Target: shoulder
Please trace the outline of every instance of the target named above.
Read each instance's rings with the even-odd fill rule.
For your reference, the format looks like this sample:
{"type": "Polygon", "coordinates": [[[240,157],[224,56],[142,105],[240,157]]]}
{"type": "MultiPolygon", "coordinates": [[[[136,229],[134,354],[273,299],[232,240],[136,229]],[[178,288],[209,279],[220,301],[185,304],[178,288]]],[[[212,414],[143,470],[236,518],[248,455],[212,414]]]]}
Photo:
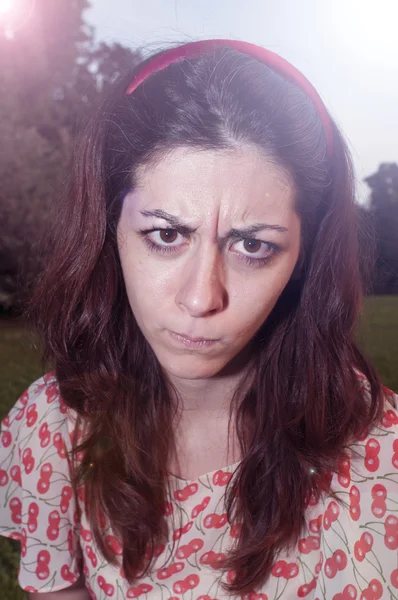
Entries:
{"type": "MultiPolygon", "coordinates": [[[[398,395],[383,386],[384,400],[381,420],[375,424],[359,438],[349,443],[344,450],[339,460],[338,467],[333,479],[332,489],[343,497],[348,490],[351,508],[350,515],[354,521],[359,520],[361,512],[360,505],[362,499],[362,509],[381,515],[376,506],[382,501],[379,490],[383,488],[392,495],[397,496],[394,500],[398,501],[398,395]],[[357,511],[353,508],[355,504],[359,505],[357,511]]],[[[368,381],[363,377],[362,382],[363,392],[366,398],[371,393],[368,381]]]]}
{"type": "Polygon", "coordinates": [[[64,403],[60,394],[58,383],[54,372],[49,372],[33,382],[20,396],[1,422],[2,428],[2,440],[3,446],[10,445],[12,441],[19,441],[23,443],[26,436],[32,441],[37,437],[43,449],[50,441],[50,437],[56,430],[60,431],[69,444],[76,416],[64,403]]]}
{"type": "MultiPolygon", "coordinates": [[[[326,498],[322,518],[322,542],[323,558],[322,577],[327,588],[339,582],[339,589],[335,588],[339,593],[343,593],[344,584],[356,588],[359,594],[368,588],[370,596],[374,592],[380,594],[373,597],[385,597],[398,587],[398,395],[384,387],[384,407],[381,421],[362,436],[347,446],[341,456],[331,484],[332,494],[326,498]]],[[[369,391],[369,385],[364,378],[363,389],[365,396],[369,391]]]]}
{"type": "Polygon", "coordinates": [[[70,451],[74,426],[74,418],[61,399],[58,385],[53,373],[49,373],[35,381],[25,390],[2,421],[0,441],[0,534],[21,541],[21,555],[18,579],[20,586],[27,591],[56,591],[67,587],[77,579],[80,573],[80,551],[78,541],[78,517],[76,501],[72,488],[70,451]]]}
{"type": "MultiPolygon", "coordinates": [[[[352,442],[347,446],[341,461],[340,467],[353,477],[360,478],[358,482],[363,490],[368,489],[369,485],[377,480],[384,479],[391,482],[393,490],[398,484],[398,395],[383,385],[383,408],[381,420],[375,424],[359,438],[352,442]]],[[[362,382],[363,393],[367,399],[370,395],[370,387],[368,381],[364,378],[362,382]]],[[[342,486],[347,485],[344,475],[338,477],[338,483],[342,486]]]]}

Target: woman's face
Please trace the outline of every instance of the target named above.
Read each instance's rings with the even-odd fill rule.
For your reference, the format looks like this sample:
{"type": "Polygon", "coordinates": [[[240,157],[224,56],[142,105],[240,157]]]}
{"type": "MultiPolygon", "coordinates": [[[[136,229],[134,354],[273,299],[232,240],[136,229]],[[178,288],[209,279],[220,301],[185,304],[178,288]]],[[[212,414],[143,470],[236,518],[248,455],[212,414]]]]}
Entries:
{"type": "Polygon", "coordinates": [[[300,244],[300,221],[294,209],[294,188],[287,174],[269,162],[254,149],[248,146],[238,150],[220,151],[181,148],[174,150],[154,166],[142,168],[138,173],[138,187],[125,197],[118,226],[118,246],[129,302],[140,329],[154,351],[161,365],[172,378],[193,379],[209,378],[220,372],[247,344],[267,318],[291,276],[299,256],[300,244]]]}

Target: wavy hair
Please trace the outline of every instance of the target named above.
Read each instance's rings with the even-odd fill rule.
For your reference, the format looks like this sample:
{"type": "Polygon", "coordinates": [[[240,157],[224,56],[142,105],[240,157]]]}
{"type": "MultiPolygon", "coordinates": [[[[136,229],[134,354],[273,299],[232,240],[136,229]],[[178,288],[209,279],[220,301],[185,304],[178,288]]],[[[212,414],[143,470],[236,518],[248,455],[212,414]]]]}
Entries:
{"type": "Polygon", "coordinates": [[[64,403],[78,413],[85,435],[73,442],[73,454],[81,453],[73,486],[84,488],[85,508],[97,545],[107,561],[118,564],[115,551],[106,544],[97,516],[104,513],[123,548],[122,567],[130,584],[149,571],[158,544],[168,539],[165,511],[168,461],[175,446],[173,431],[176,404],[156,356],[140,331],[128,302],[117,246],[116,232],[124,191],[135,188],[137,167],[152,163],[174,148],[225,149],[247,144],[260,148],[267,157],[290,173],[297,191],[296,210],[303,224],[299,268],[283,290],[274,308],[251,342],[249,375],[230,403],[236,417],[236,430],[243,458],[225,491],[228,521],[240,524],[240,536],[220,569],[236,571],[234,579],[222,584],[227,593],[245,593],[265,584],[277,554],[298,541],[309,499],[330,492],[331,475],[345,446],[381,419],[383,395],[380,377],[355,342],[355,331],[367,286],[359,255],[360,232],[350,155],[337,126],[333,123],[334,153],[328,158],[323,128],[311,100],[299,89],[259,61],[223,46],[202,56],[172,64],[149,77],[130,97],[124,93],[142,62],[119,81],[79,139],[67,188],[54,217],[50,239],[51,257],[33,293],[27,314],[44,343],[43,364],[53,366],[64,403]],[[365,399],[357,374],[358,370],[369,380],[369,397],[365,399]]]}

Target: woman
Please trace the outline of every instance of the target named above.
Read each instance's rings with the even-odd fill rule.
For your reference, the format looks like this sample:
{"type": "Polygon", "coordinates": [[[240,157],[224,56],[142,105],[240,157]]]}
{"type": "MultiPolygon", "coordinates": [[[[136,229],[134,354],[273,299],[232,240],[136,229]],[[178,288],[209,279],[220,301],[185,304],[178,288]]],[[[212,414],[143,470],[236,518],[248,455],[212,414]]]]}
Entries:
{"type": "Polygon", "coordinates": [[[99,598],[199,599],[398,598],[398,415],[397,396],[383,387],[373,367],[356,346],[354,334],[364,291],[359,264],[357,218],[350,158],[341,136],[313,87],[292,65],[265,49],[242,42],[215,40],[187,44],[149,57],[117,85],[82,138],[68,190],[54,227],[52,257],[28,309],[45,344],[44,359],[54,370],[32,384],[2,422],[1,534],[21,540],[20,585],[34,598],[69,599],[99,598]]]}

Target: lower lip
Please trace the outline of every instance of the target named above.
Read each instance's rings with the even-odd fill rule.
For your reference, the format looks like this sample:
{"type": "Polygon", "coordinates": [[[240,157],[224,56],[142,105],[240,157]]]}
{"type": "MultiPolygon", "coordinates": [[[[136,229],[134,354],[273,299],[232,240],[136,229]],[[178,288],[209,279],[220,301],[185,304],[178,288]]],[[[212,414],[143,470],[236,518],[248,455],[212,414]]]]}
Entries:
{"type": "Polygon", "coordinates": [[[186,347],[193,348],[197,349],[210,347],[215,345],[218,340],[201,340],[195,341],[175,333],[171,331],[169,331],[171,337],[178,342],[186,347]]]}

